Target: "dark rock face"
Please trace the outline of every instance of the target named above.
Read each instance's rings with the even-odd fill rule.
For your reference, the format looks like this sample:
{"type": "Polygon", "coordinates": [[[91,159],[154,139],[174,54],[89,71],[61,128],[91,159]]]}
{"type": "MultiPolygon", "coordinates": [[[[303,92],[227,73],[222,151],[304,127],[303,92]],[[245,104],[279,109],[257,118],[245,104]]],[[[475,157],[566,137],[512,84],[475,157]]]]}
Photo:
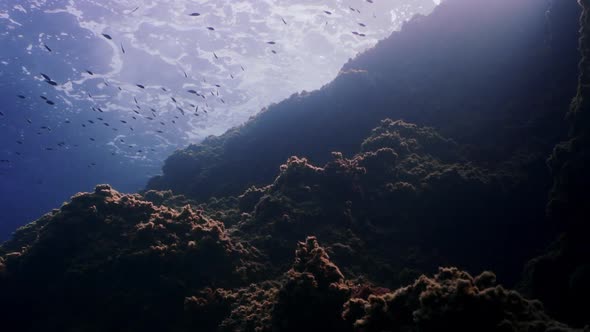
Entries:
{"type": "Polygon", "coordinates": [[[526,286],[530,294],[544,301],[550,312],[560,318],[579,325],[590,324],[590,308],[587,304],[590,294],[590,225],[589,221],[590,211],[590,174],[587,169],[590,164],[590,6],[587,1],[579,1],[583,8],[583,12],[580,18],[580,31],[579,48],[582,58],[579,64],[579,74],[577,94],[573,100],[568,116],[571,126],[569,140],[557,145],[548,162],[554,175],[554,185],[551,191],[547,208],[550,217],[564,232],[546,254],[532,260],[527,268],[526,286]]]}

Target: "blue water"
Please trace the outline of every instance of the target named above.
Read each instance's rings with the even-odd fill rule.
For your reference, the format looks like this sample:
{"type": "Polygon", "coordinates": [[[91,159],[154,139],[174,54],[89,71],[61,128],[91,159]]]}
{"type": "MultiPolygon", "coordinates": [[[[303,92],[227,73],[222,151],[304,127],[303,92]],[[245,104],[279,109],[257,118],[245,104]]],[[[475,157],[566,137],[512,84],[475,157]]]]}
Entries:
{"type": "Polygon", "coordinates": [[[5,115],[0,115],[0,159],[4,160],[0,166],[0,241],[5,239],[18,227],[59,206],[71,196],[80,191],[90,191],[97,183],[110,183],[120,191],[134,192],[142,188],[150,177],[158,173],[163,160],[174,148],[174,144],[163,145],[149,133],[143,118],[131,124],[130,113],[92,111],[92,107],[104,107],[115,88],[110,91],[105,87],[101,90],[94,81],[81,86],[74,92],[84,96],[80,89],[89,94],[106,96],[94,101],[70,95],[61,84],[82,75],[80,71],[88,68],[97,73],[108,70],[109,49],[87,31],[80,29],[69,14],[46,15],[41,12],[32,12],[19,16],[17,12],[12,12],[12,17],[23,25],[17,28],[4,26],[0,29],[0,62],[0,111],[5,115]],[[57,88],[42,81],[39,73],[44,73],[60,84],[57,88]],[[41,34],[48,37],[42,39],[52,49],[52,53],[43,48],[39,41],[41,34]],[[120,119],[128,119],[134,131],[122,123],[120,119]],[[55,104],[50,106],[41,96],[45,97],[55,104]],[[27,97],[22,100],[19,95],[27,97]]]}

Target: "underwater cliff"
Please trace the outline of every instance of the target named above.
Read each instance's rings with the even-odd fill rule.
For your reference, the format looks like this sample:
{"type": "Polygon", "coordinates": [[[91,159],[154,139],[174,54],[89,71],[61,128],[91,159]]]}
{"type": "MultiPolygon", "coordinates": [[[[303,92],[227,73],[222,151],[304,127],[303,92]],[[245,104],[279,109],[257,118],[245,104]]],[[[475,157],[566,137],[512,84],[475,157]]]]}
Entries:
{"type": "Polygon", "coordinates": [[[590,330],[590,252],[588,218],[589,153],[590,3],[579,1],[446,0],[428,16],[416,16],[398,32],[346,63],[334,81],[317,91],[300,93],[267,108],[243,125],[176,152],[167,159],[162,175],[152,179],[142,193],[124,194],[104,183],[90,192],[76,194],[69,202],[22,228],[0,247],[0,325],[14,331],[439,331],[586,331],[590,330]]]}

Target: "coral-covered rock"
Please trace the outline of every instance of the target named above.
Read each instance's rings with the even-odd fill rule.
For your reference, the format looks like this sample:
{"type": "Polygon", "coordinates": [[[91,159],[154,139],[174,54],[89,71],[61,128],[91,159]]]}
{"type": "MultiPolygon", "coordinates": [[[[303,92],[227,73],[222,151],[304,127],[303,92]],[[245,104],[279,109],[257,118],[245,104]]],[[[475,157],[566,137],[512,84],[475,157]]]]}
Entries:
{"type": "Polygon", "coordinates": [[[239,196],[239,207],[240,211],[245,212],[250,212],[254,210],[255,206],[265,194],[267,187],[259,188],[252,186],[246,190],[243,194],[239,196]]]}
{"type": "Polygon", "coordinates": [[[79,193],[60,209],[18,231],[13,239],[2,245],[3,279],[0,283],[0,306],[7,322],[18,323],[21,331],[36,330],[42,326],[50,330],[96,329],[101,330],[141,330],[174,329],[180,321],[185,296],[195,289],[214,284],[229,286],[242,284],[258,265],[252,263],[255,254],[245,246],[229,237],[223,224],[208,218],[188,205],[180,212],[145,201],[138,195],[124,195],[105,185],[100,185],[91,193],[79,193]]]}
{"type": "Polygon", "coordinates": [[[328,330],[347,331],[347,325],[340,315],[342,306],[349,296],[350,291],[341,272],[330,260],[324,249],[320,247],[315,237],[308,237],[305,242],[299,242],[295,262],[287,274],[287,279],[278,294],[277,301],[273,308],[272,319],[273,331],[324,331],[328,330]]]}
{"type": "Polygon", "coordinates": [[[492,169],[461,161],[456,155],[462,146],[444,137],[433,129],[398,121],[384,120],[363,145],[363,151],[348,158],[341,153],[333,152],[333,159],[321,167],[313,164],[308,159],[293,156],[282,166],[276,180],[262,192],[256,189],[258,200],[253,211],[236,226],[241,238],[246,238],[267,254],[275,266],[284,267],[292,260],[291,244],[309,233],[321,237],[328,248],[337,243],[350,248],[348,254],[334,256],[341,268],[354,274],[369,273],[389,287],[399,286],[406,277],[399,274],[405,269],[428,272],[445,263],[472,269],[491,267],[511,282],[515,282],[522,270],[522,266],[537,249],[546,243],[549,231],[539,227],[539,221],[544,217],[543,208],[547,194],[542,190],[529,194],[537,178],[528,178],[521,163],[507,164],[492,169]],[[536,234],[531,234],[529,227],[536,227],[536,234]],[[390,275],[400,275],[399,279],[392,279],[390,275]],[[529,245],[523,249],[522,241],[529,245]]]}
{"type": "Polygon", "coordinates": [[[476,277],[455,268],[440,268],[438,273],[431,278],[422,276],[411,285],[383,295],[372,295],[366,300],[355,298],[346,303],[343,315],[346,320],[354,323],[355,330],[364,332],[395,331],[418,331],[422,332],[435,331],[548,331],[573,331],[565,325],[555,321],[545,314],[541,302],[524,299],[519,293],[495,285],[495,275],[490,272],[485,272],[476,277]]]}

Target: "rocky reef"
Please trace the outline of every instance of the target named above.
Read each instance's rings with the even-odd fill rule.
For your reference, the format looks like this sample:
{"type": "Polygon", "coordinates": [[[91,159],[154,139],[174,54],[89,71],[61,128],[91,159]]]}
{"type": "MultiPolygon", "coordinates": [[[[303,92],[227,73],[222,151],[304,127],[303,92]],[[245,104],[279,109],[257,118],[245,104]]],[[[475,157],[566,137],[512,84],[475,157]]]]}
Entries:
{"type": "Polygon", "coordinates": [[[533,0],[512,1],[448,0],[429,17],[414,18],[402,31],[346,64],[338,78],[320,91],[300,94],[269,108],[243,126],[175,153],[166,163],[163,176],[152,180],[145,192],[125,195],[106,185],[98,185],[93,192],[76,194],[69,202],[19,230],[0,247],[0,326],[8,331],[237,331],[266,332],[289,331],[523,331],[589,331],[590,255],[588,218],[589,94],[589,4],[582,2],[579,75],[576,83],[576,39],[580,6],[573,1],[553,1],[550,7],[533,0]],[[577,84],[578,90],[568,114],[571,130],[562,118],[577,84]],[[440,26],[455,21],[446,31],[440,26]],[[455,61],[440,62],[435,56],[455,61]],[[506,24],[496,24],[500,16],[506,24]]]}

